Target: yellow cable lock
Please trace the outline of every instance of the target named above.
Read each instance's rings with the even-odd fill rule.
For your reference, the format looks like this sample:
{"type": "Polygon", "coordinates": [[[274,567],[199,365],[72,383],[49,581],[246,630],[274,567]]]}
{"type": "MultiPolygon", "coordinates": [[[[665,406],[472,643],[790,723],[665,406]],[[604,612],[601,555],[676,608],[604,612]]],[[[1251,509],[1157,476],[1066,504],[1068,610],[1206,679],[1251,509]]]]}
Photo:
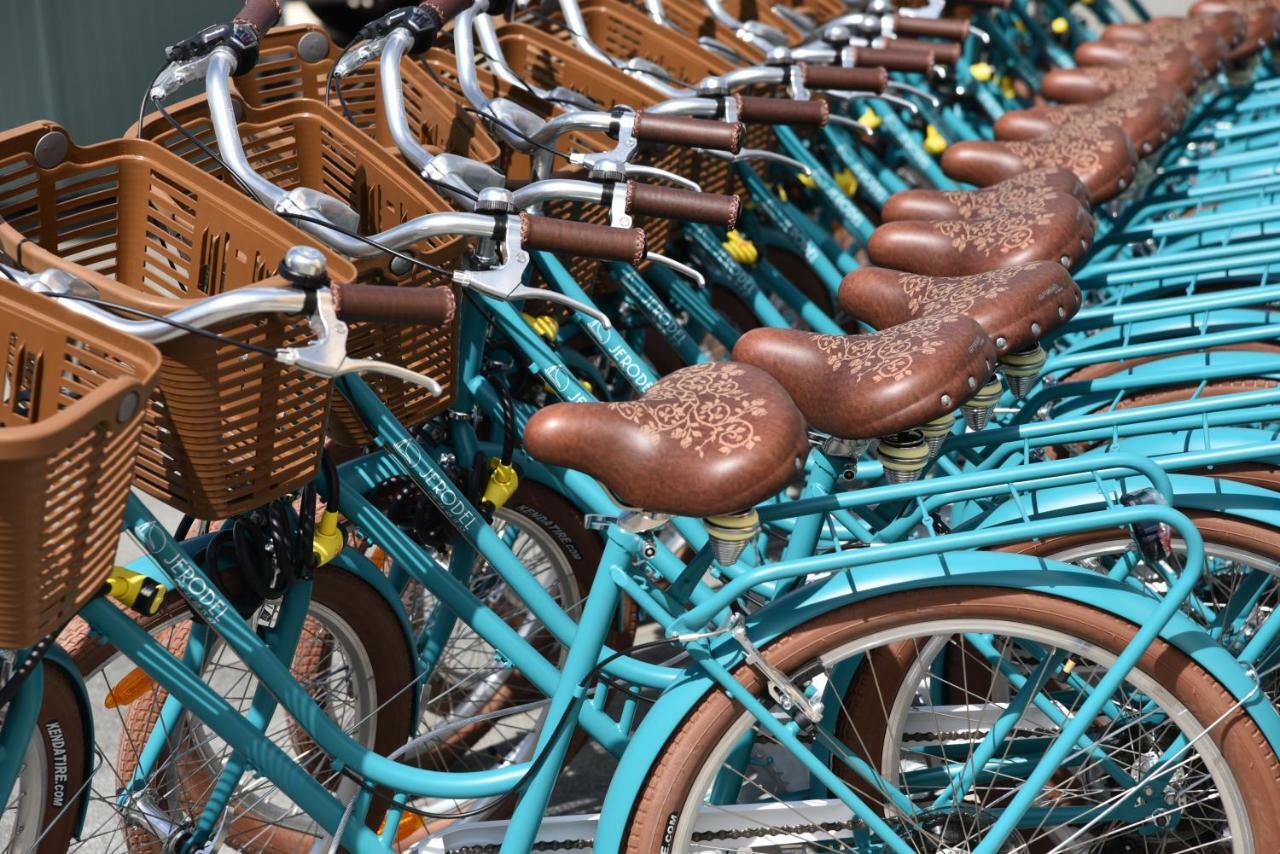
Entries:
{"type": "Polygon", "coordinates": [[[514,466],[503,464],[499,458],[495,457],[489,461],[490,473],[483,495],[483,501],[491,505],[495,511],[503,507],[516,491],[519,485],[519,478],[514,466]]]}
{"type": "Polygon", "coordinates": [[[754,265],[759,259],[759,251],[753,242],[736,230],[730,230],[727,234],[727,238],[722,245],[735,262],[745,265],[754,265]]]}
{"type": "Polygon", "coordinates": [[[1066,17],[1059,17],[1054,19],[1050,25],[1051,31],[1056,35],[1065,35],[1070,29],[1070,23],[1066,17]]]}
{"type": "Polygon", "coordinates": [[[104,584],[107,594],[131,609],[145,616],[152,616],[158,612],[163,602],[167,591],[166,587],[143,574],[118,566],[114,566],[104,584]]]}
{"type": "Polygon", "coordinates": [[[991,80],[995,74],[995,68],[991,64],[984,62],[978,62],[972,64],[969,68],[970,74],[975,81],[980,82],[987,82],[991,80]]]}
{"type": "Polygon", "coordinates": [[[321,518],[316,528],[313,539],[313,554],[317,567],[325,565],[336,557],[343,547],[343,541],[342,534],[338,526],[338,513],[326,510],[322,514],[321,518]]]}
{"type": "Polygon", "coordinates": [[[881,125],[882,120],[878,115],[871,107],[867,107],[858,119],[858,123],[873,131],[881,125]]]}
{"type": "Polygon", "coordinates": [[[847,196],[852,197],[856,194],[859,184],[852,171],[847,168],[836,173],[833,177],[837,184],[847,196]]]}
{"type": "Polygon", "coordinates": [[[948,143],[945,138],[933,124],[928,124],[924,141],[924,147],[927,152],[934,156],[939,156],[947,149],[948,143]]]}
{"type": "Polygon", "coordinates": [[[559,325],[555,318],[549,315],[539,315],[535,316],[522,312],[522,317],[538,336],[553,344],[558,336],[559,325]]]}

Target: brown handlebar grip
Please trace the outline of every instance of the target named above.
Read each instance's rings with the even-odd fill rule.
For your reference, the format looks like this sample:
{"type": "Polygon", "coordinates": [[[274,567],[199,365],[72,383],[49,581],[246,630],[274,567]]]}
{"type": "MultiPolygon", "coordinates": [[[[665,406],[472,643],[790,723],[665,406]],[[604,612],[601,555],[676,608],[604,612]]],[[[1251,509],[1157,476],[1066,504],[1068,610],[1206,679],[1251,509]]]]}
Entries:
{"type": "Polygon", "coordinates": [[[278,24],[282,14],[280,3],[276,0],[245,0],[244,7],[232,20],[246,23],[252,27],[260,38],[272,28],[278,24]]]}
{"type": "Polygon", "coordinates": [[[588,223],[569,221],[521,213],[521,246],[530,250],[542,250],[584,257],[624,262],[636,267],[643,262],[647,249],[647,239],[644,231],[638,228],[622,229],[588,223]]]}
{"type": "Polygon", "coordinates": [[[636,139],[647,142],[679,145],[725,151],[736,154],[741,150],[744,133],[742,124],[679,116],[640,112],[635,115],[633,130],[636,139]]]}
{"type": "Polygon", "coordinates": [[[853,47],[854,65],[858,67],[881,67],[890,71],[928,73],[935,64],[934,52],[891,47],[879,48],[853,47]]]}
{"type": "Polygon", "coordinates": [[[849,68],[837,66],[802,64],[804,85],[808,88],[819,90],[838,90],[882,93],[888,84],[887,68],[881,67],[849,68]]]}
{"type": "Polygon", "coordinates": [[[739,196],[700,192],[643,183],[629,182],[627,193],[627,210],[632,213],[725,227],[731,229],[736,227],[742,204],[739,196]]]}
{"type": "Polygon", "coordinates": [[[826,125],[829,115],[829,104],[823,99],[802,100],[780,97],[739,96],[739,119],[749,124],[806,126],[821,127],[826,125]]]}
{"type": "Polygon", "coordinates": [[[331,286],[336,314],[340,320],[391,324],[418,325],[430,327],[448,325],[454,318],[456,311],[456,300],[451,289],[444,287],[408,287],[365,285],[335,285],[331,286]]]}
{"type": "Polygon", "coordinates": [[[886,44],[891,47],[898,49],[913,50],[932,53],[936,63],[946,65],[955,65],[960,59],[963,52],[963,45],[958,42],[932,42],[906,38],[895,38],[886,44]]]}
{"type": "Polygon", "coordinates": [[[969,21],[960,19],[908,17],[896,14],[893,19],[893,30],[895,34],[911,37],[933,37],[963,42],[969,34],[969,21]]]}
{"type": "Polygon", "coordinates": [[[441,26],[450,22],[460,13],[474,4],[475,0],[424,0],[419,5],[424,8],[431,8],[439,17],[441,26]]]}

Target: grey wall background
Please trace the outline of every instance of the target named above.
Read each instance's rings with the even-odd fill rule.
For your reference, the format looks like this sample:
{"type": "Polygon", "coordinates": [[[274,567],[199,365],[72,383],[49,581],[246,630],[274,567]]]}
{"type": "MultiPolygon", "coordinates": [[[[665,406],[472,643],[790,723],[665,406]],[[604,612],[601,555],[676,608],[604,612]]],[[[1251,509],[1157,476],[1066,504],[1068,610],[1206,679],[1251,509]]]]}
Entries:
{"type": "MultiPolygon", "coordinates": [[[[210,24],[227,18],[240,8],[240,0],[0,0],[0,79],[6,83],[0,102],[0,128],[9,128],[36,119],[54,119],[68,128],[76,141],[91,142],[121,134],[135,119],[144,88],[162,65],[163,47],[210,24]]],[[[1148,6],[1155,14],[1183,14],[1193,0],[1148,0],[1148,6]]],[[[287,3],[286,14],[292,20],[305,20],[306,12],[298,2],[287,3]]]]}
{"type": "Polygon", "coordinates": [[[236,0],[0,0],[0,80],[6,81],[0,100],[0,128],[9,128],[36,119],[54,119],[68,128],[74,140],[88,143],[119,134],[134,122],[145,87],[163,64],[163,48],[213,22],[230,18],[242,5],[236,0]]]}

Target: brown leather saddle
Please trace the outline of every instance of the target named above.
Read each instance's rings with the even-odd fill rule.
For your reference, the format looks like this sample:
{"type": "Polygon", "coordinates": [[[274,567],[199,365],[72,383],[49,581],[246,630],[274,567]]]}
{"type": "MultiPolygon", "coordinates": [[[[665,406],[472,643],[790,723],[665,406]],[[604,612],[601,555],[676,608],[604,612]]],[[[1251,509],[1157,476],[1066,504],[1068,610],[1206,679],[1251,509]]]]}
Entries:
{"type": "Polygon", "coordinates": [[[941,163],[944,172],[951,178],[981,186],[989,186],[1026,171],[1044,168],[1064,168],[1074,172],[1088,190],[1090,199],[1095,204],[1112,198],[1129,185],[1137,166],[1137,156],[1127,135],[1115,125],[1069,125],[1035,139],[1009,142],[995,141],[963,141],[950,146],[944,154],[941,163]]]}
{"type": "Polygon", "coordinates": [[[809,449],[805,421],[783,387],[767,373],[749,365],[723,362],[690,366],[666,375],[637,400],[615,403],[556,403],[532,415],[525,430],[525,447],[537,460],[585,472],[600,481],[623,505],[656,513],[703,517],[743,511],[776,494],[795,478],[809,449]]]}
{"type": "Polygon", "coordinates": [[[1161,78],[1172,82],[1181,88],[1184,93],[1189,93],[1207,79],[1211,72],[1191,51],[1179,44],[1164,42],[1141,44],[1095,40],[1080,45],[1073,54],[1079,67],[1152,68],[1157,70],[1161,78]]]}
{"type": "Polygon", "coordinates": [[[905,220],[883,224],[874,231],[866,247],[873,265],[930,276],[971,275],[996,269],[1039,261],[1053,261],[1069,267],[1084,253],[1092,242],[1096,220],[1072,195],[1032,192],[1002,206],[993,198],[987,215],[933,221],[905,220]]]}
{"type": "Polygon", "coordinates": [[[882,208],[881,215],[882,222],[911,220],[971,219],[989,217],[1003,210],[1035,206],[1037,198],[1047,195],[1069,195],[1086,207],[1090,204],[1088,192],[1073,172],[1061,169],[1039,169],[1025,172],[988,187],[970,191],[945,191],[925,189],[905,190],[892,195],[882,208]]]}
{"type": "Polygon", "coordinates": [[[1006,112],[993,125],[998,140],[1022,140],[1038,138],[1065,126],[1109,124],[1120,127],[1140,155],[1148,155],[1170,138],[1180,124],[1174,110],[1160,97],[1142,88],[1115,92],[1097,101],[1084,104],[1046,105],[1006,112]]]}
{"type": "Polygon", "coordinates": [[[1158,17],[1146,22],[1113,24],[1104,29],[1102,36],[1103,41],[1145,44],[1160,42],[1181,44],[1193,52],[1206,68],[1217,68],[1228,59],[1233,49],[1245,41],[1247,31],[1245,19],[1234,11],[1213,13],[1188,18],[1158,17]]]}
{"type": "Polygon", "coordinates": [[[882,330],[918,318],[937,315],[963,314],[981,325],[1000,354],[1025,351],[1074,316],[1081,304],[1080,290],[1062,265],[1051,262],[1037,262],[968,276],[950,277],[931,277],[876,267],[863,267],[850,273],[842,282],[838,294],[839,305],[856,318],[882,330]]]}
{"type": "Polygon", "coordinates": [[[1041,80],[1040,94],[1046,99],[1066,103],[1081,103],[1095,101],[1117,91],[1139,88],[1149,91],[1168,102],[1181,121],[1187,113],[1187,93],[1172,81],[1162,78],[1156,68],[1143,66],[1094,66],[1071,68],[1055,68],[1047,72],[1041,80]]]}
{"type": "Polygon", "coordinates": [[[921,426],[954,411],[984,385],[995,369],[996,349],[980,325],[960,314],[919,318],[869,335],[827,335],[797,330],[762,328],[747,332],[734,347],[733,358],[767,371],[785,388],[811,426],[842,439],[867,439],[888,436],[921,426]]]}
{"type": "Polygon", "coordinates": [[[1249,57],[1275,41],[1280,33],[1280,10],[1264,0],[1202,0],[1190,7],[1189,14],[1197,17],[1214,14],[1234,12],[1242,16],[1245,22],[1245,36],[1241,43],[1235,46],[1227,57],[1233,61],[1249,57]]]}

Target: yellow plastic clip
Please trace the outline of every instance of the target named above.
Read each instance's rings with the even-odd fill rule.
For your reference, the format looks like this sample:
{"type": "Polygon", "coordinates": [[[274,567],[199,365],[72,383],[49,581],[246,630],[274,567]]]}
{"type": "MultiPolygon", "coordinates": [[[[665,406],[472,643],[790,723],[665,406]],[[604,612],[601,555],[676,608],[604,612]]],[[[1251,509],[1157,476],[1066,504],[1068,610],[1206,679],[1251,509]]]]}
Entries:
{"type": "Polygon", "coordinates": [[[135,667],[115,684],[109,688],[103,700],[104,708],[111,709],[129,705],[151,689],[155,683],[142,669],[135,667]]]}
{"type": "Polygon", "coordinates": [[[1014,99],[1018,95],[1012,79],[1007,76],[1001,76],[998,80],[1002,95],[1008,99],[1014,99]]]}
{"type": "Polygon", "coordinates": [[[939,156],[948,148],[948,143],[946,139],[933,124],[928,124],[924,141],[924,147],[927,152],[934,156],[939,156]]]}
{"type": "Polygon", "coordinates": [[[808,189],[814,189],[817,185],[816,181],[810,174],[800,174],[796,176],[801,185],[808,189]]]}
{"type": "Polygon", "coordinates": [[[526,322],[538,335],[549,343],[553,343],[558,336],[559,325],[555,318],[549,315],[542,315],[534,316],[522,312],[522,317],[526,322]]]}
{"type": "Polygon", "coordinates": [[[776,192],[780,200],[785,203],[789,201],[789,196],[785,188],[780,186],[776,188],[776,192]]]}
{"type": "Polygon", "coordinates": [[[834,178],[837,184],[847,196],[852,197],[856,194],[859,184],[856,178],[849,169],[844,169],[834,174],[834,178]]]}
{"type": "Polygon", "coordinates": [[[504,506],[510,499],[519,486],[519,477],[513,466],[503,464],[496,456],[489,461],[490,475],[483,494],[483,501],[488,503],[496,510],[504,506]]]}
{"type": "Polygon", "coordinates": [[[313,542],[313,554],[317,566],[322,566],[333,560],[343,548],[343,537],[338,525],[338,513],[326,510],[322,515],[314,533],[313,542]]]}
{"type": "Polygon", "coordinates": [[[995,68],[991,64],[984,62],[978,62],[972,64],[969,68],[970,74],[975,81],[980,82],[987,82],[991,80],[995,74],[995,68]]]}
{"type": "Polygon", "coordinates": [[[1018,18],[1014,18],[1014,27],[1018,32],[1022,33],[1026,33],[1027,29],[1026,25],[1022,19],[1018,18]]]}
{"type": "Polygon", "coordinates": [[[107,594],[126,606],[145,616],[151,616],[158,612],[164,600],[167,590],[165,586],[144,575],[116,565],[111,571],[105,583],[107,594]]]}
{"type": "Polygon", "coordinates": [[[1056,35],[1065,35],[1070,29],[1070,21],[1065,17],[1058,16],[1050,24],[1051,31],[1056,35]]]}
{"type": "Polygon", "coordinates": [[[722,245],[728,253],[737,263],[745,265],[754,265],[759,259],[759,251],[753,242],[736,230],[730,230],[727,234],[727,239],[722,245]]]}
{"type": "Polygon", "coordinates": [[[878,115],[871,107],[867,107],[858,119],[858,123],[873,131],[881,125],[882,120],[878,115]]]}

